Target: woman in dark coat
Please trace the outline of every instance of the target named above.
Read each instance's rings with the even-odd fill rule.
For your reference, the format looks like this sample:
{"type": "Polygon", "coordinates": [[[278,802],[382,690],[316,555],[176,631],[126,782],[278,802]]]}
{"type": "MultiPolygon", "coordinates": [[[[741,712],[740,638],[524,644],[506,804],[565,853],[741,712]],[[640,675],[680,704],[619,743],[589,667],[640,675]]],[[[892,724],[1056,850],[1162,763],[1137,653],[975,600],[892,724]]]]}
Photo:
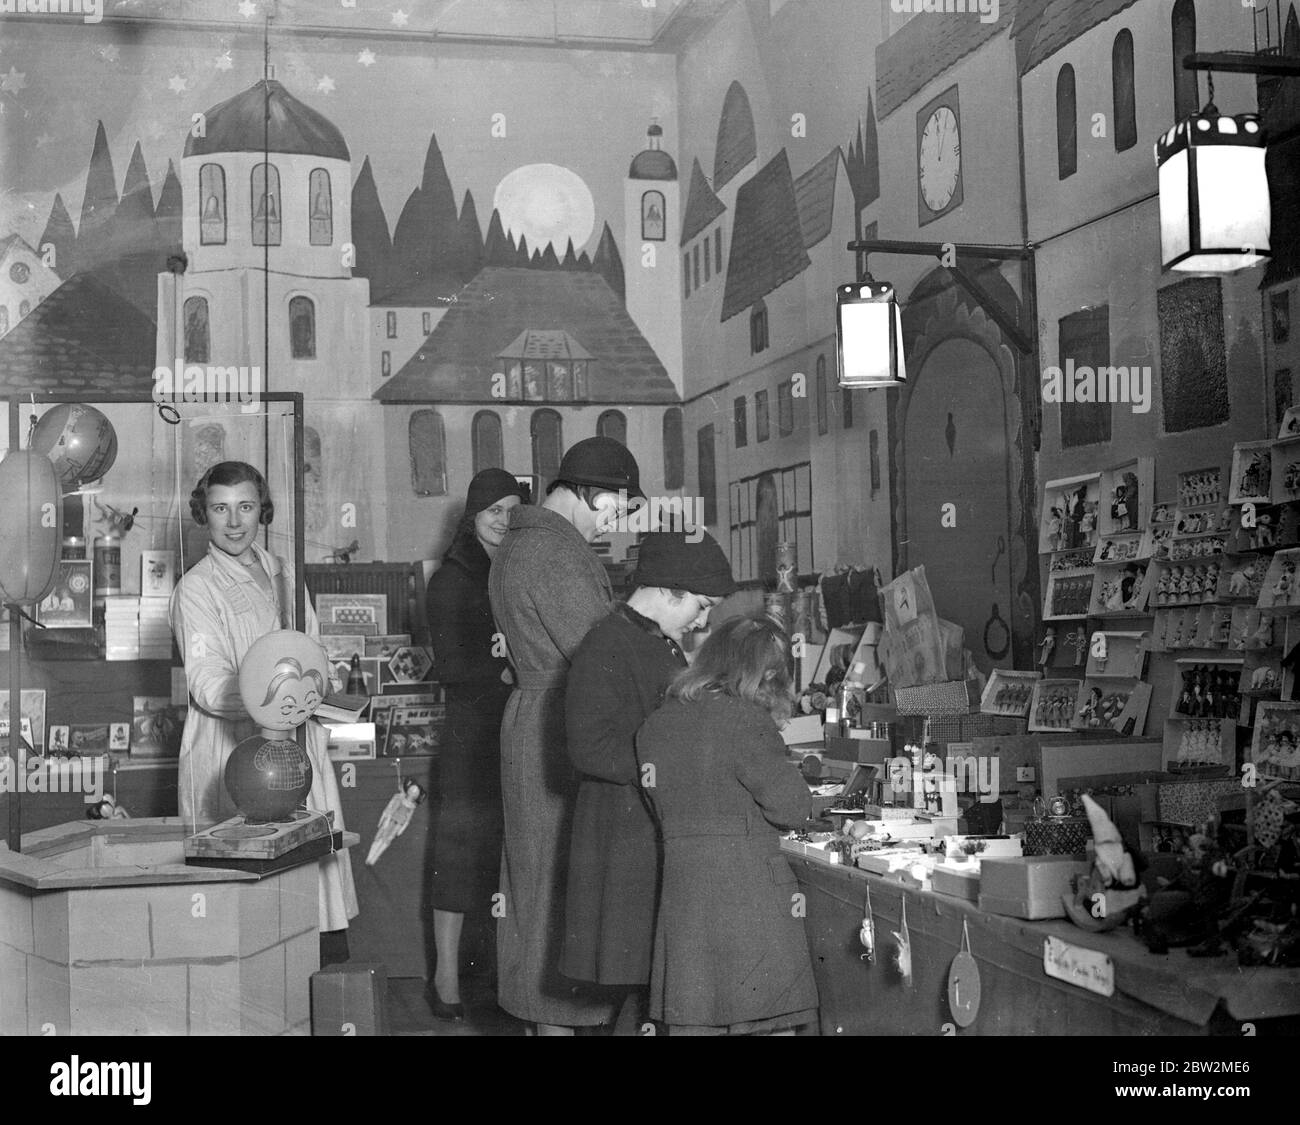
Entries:
{"type": "Polygon", "coordinates": [[[651,980],[650,1015],[668,1025],[668,1034],[742,1034],[791,1030],[816,1018],[817,996],[802,915],[793,908],[798,888],[790,865],[778,847],[780,830],[805,822],[811,811],[810,793],[796,769],[788,763],[776,723],[789,717],[792,698],[789,642],[778,626],[767,618],[738,617],[721,624],[702,646],[691,667],[673,682],[666,703],[645,722],[635,740],[647,791],[659,819],[663,842],[663,872],[651,980]]]}
{"type": "Polygon", "coordinates": [[[656,826],[641,790],[634,745],[635,732],[647,716],[658,707],[671,680],[688,666],[678,642],[689,631],[705,627],[710,610],[736,588],[728,561],[715,540],[705,532],[693,543],[681,531],[648,534],[641,543],[632,595],[589,632],[573,658],[566,689],[567,752],[581,779],[574,814],[567,881],[566,932],[560,971],[568,977],[630,991],[615,1033],[634,1033],[644,1016],[645,991],[649,985],[659,867],[656,826]]]}
{"type": "Polygon", "coordinates": [[[437,957],[430,1004],[438,1019],[463,1019],[459,988],[459,948],[465,913],[487,910],[497,889],[502,828],[499,760],[501,720],[511,688],[504,654],[493,655],[495,631],[487,589],[491,559],[506,531],[510,510],[521,502],[521,486],[509,472],[490,468],[476,475],[470,483],[465,513],[440,568],[429,579],[426,602],[437,679],[444,685],[446,696],[446,738],[440,750],[435,805],[434,866],[431,891],[437,957]]]}

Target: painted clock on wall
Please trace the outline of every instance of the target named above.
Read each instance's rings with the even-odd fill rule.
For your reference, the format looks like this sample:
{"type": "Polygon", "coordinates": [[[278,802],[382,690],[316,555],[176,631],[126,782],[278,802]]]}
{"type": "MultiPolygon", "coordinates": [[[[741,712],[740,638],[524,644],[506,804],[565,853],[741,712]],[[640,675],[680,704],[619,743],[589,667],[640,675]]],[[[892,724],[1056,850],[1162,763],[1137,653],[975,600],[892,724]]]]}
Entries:
{"type": "Polygon", "coordinates": [[[922,226],[957,208],[963,202],[963,182],[961,156],[960,116],[957,87],[955,85],[933,99],[917,113],[918,225],[922,226]]]}

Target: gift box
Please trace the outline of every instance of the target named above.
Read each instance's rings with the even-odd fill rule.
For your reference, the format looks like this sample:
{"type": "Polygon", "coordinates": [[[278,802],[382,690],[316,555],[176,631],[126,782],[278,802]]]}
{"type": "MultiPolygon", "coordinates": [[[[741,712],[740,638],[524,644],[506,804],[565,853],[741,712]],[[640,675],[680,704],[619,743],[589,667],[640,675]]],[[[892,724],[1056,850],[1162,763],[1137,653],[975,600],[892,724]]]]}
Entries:
{"type": "Polygon", "coordinates": [[[387,969],[383,964],[350,962],[330,966],[315,973],[310,978],[312,1036],[385,1036],[389,1034],[386,1006],[387,984],[387,969]]]}
{"type": "Polygon", "coordinates": [[[1028,856],[1062,856],[1081,855],[1085,853],[1087,842],[1091,837],[1091,829],[1087,817],[1035,818],[1025,821],[1023,853],[1028,856]]]}
{"type": "Polygon", "coordinates": [[[1086,875],[1090,869],[1089,862],[1068,856],[1027,856],[1022,858],[993,858],[981,860],[979,907],[986,912],[1031,920],[1066,917],[1062,896],[1074,894],[1071,882],[1075,875],[1086,875]]]}

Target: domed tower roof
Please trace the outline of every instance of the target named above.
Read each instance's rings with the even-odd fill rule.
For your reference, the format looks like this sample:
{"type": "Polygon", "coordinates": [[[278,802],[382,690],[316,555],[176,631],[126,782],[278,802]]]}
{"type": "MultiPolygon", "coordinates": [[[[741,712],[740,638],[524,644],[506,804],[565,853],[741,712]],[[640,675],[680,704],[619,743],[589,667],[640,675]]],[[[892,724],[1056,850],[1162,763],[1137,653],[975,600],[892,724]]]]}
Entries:
{"type": "Polygon", "coordinates": [[[288,92],[279,81],[265,79],[206,112],[206,136],[188,135],[184,153],[185,157],[234,152],[262,152],[304,154],[348,161],[351,156],[341,133],[333,123],[288,92]]]}
{"type": "Polygon", "coordinates": [[[669,154],[660,149],[660,140],[664,130],[655,122],[647,129],[648,147],[633,158],[627,178],[649,180],[674,181],[678,178],[675,163],[669,154]]]}

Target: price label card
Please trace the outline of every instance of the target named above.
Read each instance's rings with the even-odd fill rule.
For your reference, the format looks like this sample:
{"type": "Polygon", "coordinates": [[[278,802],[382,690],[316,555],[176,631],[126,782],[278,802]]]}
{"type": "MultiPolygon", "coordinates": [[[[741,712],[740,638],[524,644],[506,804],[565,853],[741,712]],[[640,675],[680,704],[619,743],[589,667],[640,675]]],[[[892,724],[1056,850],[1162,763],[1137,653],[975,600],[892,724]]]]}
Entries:
{"type": "Polygon", "coordinates": [[[1113,996],[1115,988],[1114,963],[1108,955],[1089,949],[1074,946],[1054,936],[1050,936],[1044,939],[1044,969],[1047,975],[1107,997],[1113,996]]]}

